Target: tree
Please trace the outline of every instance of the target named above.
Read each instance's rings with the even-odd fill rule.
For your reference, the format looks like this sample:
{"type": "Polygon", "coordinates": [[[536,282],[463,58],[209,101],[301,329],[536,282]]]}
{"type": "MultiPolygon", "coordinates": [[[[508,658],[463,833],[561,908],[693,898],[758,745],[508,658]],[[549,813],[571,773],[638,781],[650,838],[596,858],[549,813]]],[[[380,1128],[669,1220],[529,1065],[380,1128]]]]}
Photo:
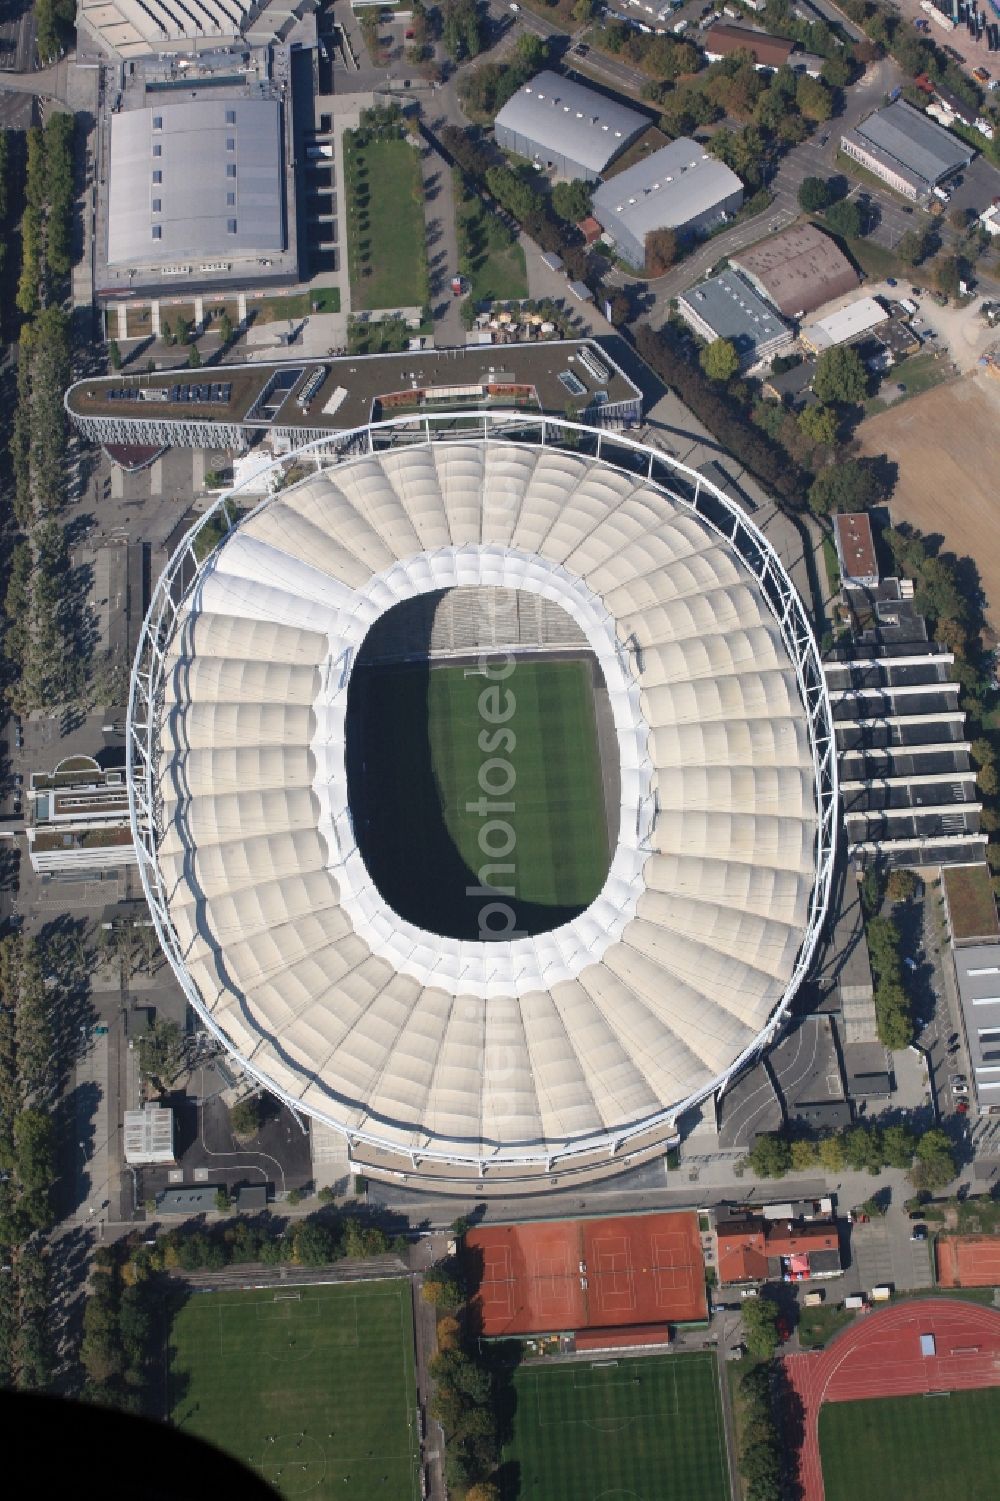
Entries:
{"type": "Polygon", "coordinates": [[[844,1154],[842,1141],[839,1135],[830,1135],[822,1138],[818,1145],[818,1159],[826,1171],[832,1173],[841,1171],[844,1165],[844,1154]]]}
{"type": "Polygon", "coordinates": [[[192,343],[189,350],[187,363],[189,368],[199,368],[202,364],[200,351],[197,345],[192,343]]]}
{"type": "Polygon", "coordinates": [[[225,1187],[222,1186],[217,1189],[215,1199],[215,1207],[218,1213],[226,1213],[230,1210],[231,1204],[229,1193],[225,1187]]]}
{"type": "Polygon", "coordinates": [[[223,346],[227,346],[232,339],[234,330],[232,321],[227,309],[223,309],[219,321],[219,334],[223,346]]]}
{"type": "Polygon", "coordinates": [[[748,1353],[762,1360],[767,1360],[773,1357],[779,1342],[777,1323],[778,1310],[776,1304],[767,1298],[745,1299],[742,1310],[743,1323],[748,1353]]]}
{"type": "Polygon", "coordinates": [[[875,476],[869,468],[860,461],[849,459],[821,470],[809,488],[808,501],[811,510],[817,515],[826,515],[833,511],[846,512],[866,510],[881,498],[881,489],[875,476]]]}
{"type": "Polygon", "coordinates": [[[464,1305],[465,1297],[457,1267],[451,1259],[445,1259],[434,1264],[426,1269],[422,1290],[422,1296],[425,1301],[444,1312],[455,1312],[464,1305]]]}
{"type": "MultiPolygon", "coordinates": [[[[481,1481],[471,1486],[466,1493],[466,1501],[500,1501],[500,1492],[498,1487],[490,1481],[481,1481]]],[[[589,19],[591,0],[579,0],[573,12],[577,19],[589,19]],[[581,17],[577,14],[583,6],[588,7],[588,16],[581,17]]]]}
{"type": "Polygon", "coordinates": [[[910,229],[905,232],[896,247],[897,257],[907,265],[912,267],[920,264],[926,253],[926,238],[923,233],[910,229]]]}
{"type": "Polygon", "coordinates": [[[552,203],[556,213],[563,219],[575,224],[589,214],[591,207],[591,192],[587,183],[579,179],[575,179],[569,182],[560,181],[554,184],[552,191],[552,203]]]}
{"type": "Polygon", "coordinates": [[[832,408],[821,405],[805,407],[798,417],[798,426],[804,434],[814,442],[832,445],[836,440],[838,428],[837,416],[832,408]]]}
{"type": "Polygon", "coordinates": [[[261,1102],[259,1096],[250,1095],[236,1102],[229,1110],[230,1127],[236,1137],[251,1137],[256,1134],[261,1122],[261,1102]]]}
{"type": "Polygon", "coordinates": [[[934,1128],[924,1133],[916,1145],[916,1161],[909,1175],[911,1183],[918,1189],[936,1190],[944,1187],[955,1178],[957,1170],[949,1138],[942,1130],[934,1128]]]}
{"type": "Polygon", "coordinates": [[[882,1142],[884,1158],[887,1165],[897,1168],[907,1169],[912,1165],[917,1139],[916,1134],[905,1124],[896,1124],[884,1128],[882,1142]]]}
{"type": "Polygon", "coordinates": [[[887,897],[894,904],[909,901],[916,895],[918,888],[918,880],[913,871],[903,868],[897,868],[890,873],[887,884],[887,897]]]}
{"type": "Polygon", "coordinates": [[[812,388],[821,402],[861,403],[867,395],[868,383],[864,367],[856,350],[850,346],[839,345],[824,351],[818,359],[812,388]]]}
{"type": "Polygon", "coordinates": [[[815,1142],[807,1138],[796,1138],[790,1143],[791,1169],[799,1171],[816,1165],[817,1158],[817,1146],[815,1142]]]}
{"type": "Polygon", "coordinates": [[[113,339],[108,343],[108,359],[112,370],[117,371],[121,369],[122,361],[120,348],[117,341],[113,339]]]}
{"type": "Polygon", "coordinates": [[[772,1133],[763,1133],[757,1136],[748,1155],[748,1162],[754,1173],[760,1177],[784,1177],[791,1165],[791,1150],[788,1141],[782,1137],[772,1133]]]}
{"type": "Polygon", "coordinates": [[[796,87],[796,102],[801,113],[808,121],[821,122],[829,119],[833,110],[833,97],[830,91],[820,80],[811,78],[805,73],[799,77],[796,87]]]}
{"type": "Polygon", "coordinates": [[[647,274],[653,277],[664,275],[676,261],[679,248],[676,233],[671,228],[662,228],[648,232],[645,239],[645,264],[647,274]]]}
{"type": "Polygon", "coordinates": [[[845,199],[830,204],[825,211],[824,218],[829,228],[835,233],[848,238],[857,238],[861,236],[864,227],[860,208],[855,201],[845,199]]]}
{"type": "Polygon", "coordinates": [[[815,176],[809,176],[804,179],[799,188],[798,197],[799,204],[803,211],[811,213],[821,211],[827,207],[831,200],[830,189],[826,180],[815,176]]]}
{"type": "Polygon", "coordinates": [[[957,297],[960,293],[960,282],[963,278],[964,267],[959,257],[952,255],[942,255],[934,263],[932,269],[933,279],[939,291],[950,297],[957,297]]]}
{"type": "Polygon", "coordinates": [[[699,355],[699,363],[710,379],[721,382],[727,382],[739,370],[739,358],[733,344],[724,338],[717,338],[702,349],[699,355]]]}
{"type": "Polygon", "coordinates": [[[156,1019],[151,1024],[147,1032],[140,1040],[140,1070],[147,1076],[157,1079],[165,1085],[169,1085],[175,1077],[180,1065],[183,1049],[183,1037],[179,1026],[175,1022],[156,1019]]]}

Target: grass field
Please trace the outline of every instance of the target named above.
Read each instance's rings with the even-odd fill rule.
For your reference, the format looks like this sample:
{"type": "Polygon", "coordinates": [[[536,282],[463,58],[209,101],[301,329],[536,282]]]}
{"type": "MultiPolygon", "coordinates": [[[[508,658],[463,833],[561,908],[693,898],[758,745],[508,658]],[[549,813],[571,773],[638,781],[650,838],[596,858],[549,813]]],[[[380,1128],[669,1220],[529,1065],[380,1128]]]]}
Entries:
{"type": "Polygon", "coordinates": [[[407,139],[374,139],[361,149],[355,145],[353,132],[345,132],[344,145],[350,207],[348,226],[351,303],[353,311],[422,307],[428,299],[427,267],[422,176],[418,151],[407,139]]]}
{"type": "Polygon", "coordinates": [[[294,1297],[272,1289],[243,1293],[220,1292],[193,1296],[178,1313],[171,1330],[169,1358],[170,1416],[175,1426],[209,1441],[257,1471],[281,1496],[363,1501],[413,1501],[419,1494],[410,1291],[404,1281],[298,1288],[294,1297]]]}
{"type": "Polygon", "coordinates": [[[709,1353],[628,1359],[606,1366],[577,1364],[547,1368],[524,1367],[515,1376],[516,1407],[512,1442],[504,1449],[502,1501],[657,1501],[728,1501],[730,1491],[715,1357],[709,1353]]]}
{"type": "Polygon", "coordinates": [[[886,1398],[868,1401],[825,1404],[820,1411],[820,1439],[826,1501],[886,1501],[889,1496],[905,1501],[938,1501],[947,1496],[961,1497],[961,1501],[995,1501],[1000,1471],[1000,1388],[953,1393],[949,1396],[886,1398]],[[887,1461],[891,1469],[891,1484],[887,1485],[887,1461]]]}
{"type": "Polygon", "coordinates": [[[489,213],[482,199],[474,192],[462,199],[459,195],[461,188],[456,186],[456,224],[461,262],[469,269],[469,294],[475,303],[524,299],[528,297],[528,290],[524,251],[499,219],[489,213]]]}
{"type": "Polygon", "coordinates": [[[516,914],[518,932],[541,932],[571,918],[595,898],[607,874],[608,842],[589,661],[537,661],[520,658],[505,681],[492,687],[510,693],[499,702],[514,744],[484,718],[480,698],[492,681],[463,666],[392,666],[355,670],[350,685],[348,764],[356,830],[364,858],[383,896],[396,911],[416,924],[447,936],[478,939],[480,916],[490,899],[475,891],[484,867],[493,867],[483,880],[493,888],[514,888],[502,895],[516,914]],[[489,785],[488,801],[503,804],[503,810],[482,811],[482,800],[489,785]],[[480,741],[490,735],[494,741],[485,752],[480,741]]]}

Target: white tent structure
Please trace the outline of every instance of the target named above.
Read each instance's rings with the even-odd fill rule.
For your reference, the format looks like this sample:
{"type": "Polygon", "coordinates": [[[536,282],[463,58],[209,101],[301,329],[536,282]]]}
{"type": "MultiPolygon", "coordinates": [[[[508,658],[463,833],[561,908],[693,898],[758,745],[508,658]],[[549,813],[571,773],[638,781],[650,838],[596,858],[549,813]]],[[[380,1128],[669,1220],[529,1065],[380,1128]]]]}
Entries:
{"type": "Polygon", "coordinates": [[[268,498],[238,522],[225,499],[188,537],[155,592],[133,674],[128,733],[139,866],[163,946],[193,1006],[245,1068],[291,1106],[343,1131],[364,1170],[447,1181],[469,1175],[511,1182],[620,1168],[624,1154],[661,1149],[681,1111],[718,1088],[773,1035],[806,969],[826,909],[835,833],[836,769],[823,673],[800,602],[770,546],[730,501],[698,475],[625,439],[537,419],[486,414],[458,432],[453,414],[368,428],[343,447],[316,446],[316,474],[268,498]],[[618,840],[604,887],[586,912],[548,933],[479,945],[420,931],[390,909],[371,880],[354,838],[345,765],[345,713],[352,665],[371,625],[401,600],[454,586],[530,590],[560,605],[580,627],[602,667],[617,736],[622,788],[618,840]],[[575,432],[589,454],[559,444],[567,428],[575,432]]]}

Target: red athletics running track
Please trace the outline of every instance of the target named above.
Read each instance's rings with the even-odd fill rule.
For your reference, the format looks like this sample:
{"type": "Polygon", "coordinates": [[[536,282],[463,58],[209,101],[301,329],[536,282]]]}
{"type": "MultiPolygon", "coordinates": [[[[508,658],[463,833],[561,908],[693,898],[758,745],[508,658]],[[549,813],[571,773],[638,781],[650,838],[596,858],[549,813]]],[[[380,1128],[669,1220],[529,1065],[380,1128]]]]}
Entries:
{"type": "Polygon", "coordinates": [[[931,1298],[904,1302],[879,1312],[864,1315],[820,1353],[787,1356],[783,1362],[787,1378],[803,1405],[799,1476],[802,1501],[825,1501],[818,1432],[820,1407],[824,1402],[862,1400],[883,1396],[917,1395],[933,1390],[956,1390],[1000,1386],[1000,1311],[962,1301],[931,1298]],[[934,1334],[936,1345],[935,1356],[920,1355],[919,1335],[934,1334]]]}

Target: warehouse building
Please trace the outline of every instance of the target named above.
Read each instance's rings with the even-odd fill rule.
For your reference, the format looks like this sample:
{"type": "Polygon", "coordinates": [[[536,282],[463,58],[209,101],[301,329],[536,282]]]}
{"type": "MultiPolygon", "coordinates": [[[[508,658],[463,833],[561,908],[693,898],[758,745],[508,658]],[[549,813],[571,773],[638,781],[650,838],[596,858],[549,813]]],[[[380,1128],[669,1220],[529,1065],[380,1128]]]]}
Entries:
{"type": "Polygon", "coordinates": [[[277,98],[198,98],[123,111],[111,117],[105,256],[97,274],[101,291],[114,292],[210,285],[237,276],[244,282],[297,277],[297,263],[289,245],[289,224],[294,216],[286,211],[282,105],[277,98]]]}
{"type": "Polygon", "coordinates": [[[742,370],[751,370],[768,362],[792,344],[794,335],[782,318],[730,267],[721,273],[688,290],[678,299],[678,311],[687,324],[708,343],[720,338],[730,341],[739,357],[742,370]]]}
{"type": "Polygon", "coordinates": [[[539,164],[565,178],[595,181],[649,124],[645,116],[574,81],[545,70],[516,92],[498,113],[495,122],[495,140],[500,147],[539,164]]]}
{"type": "Polygon", "coordinates": [[[976,151],[905,100],[901,99],[867,117],[855,129],[842,134],[841,147],[844,152],[904,196],[914,201],[924,201],[942,181],[972,161],[976,151]]]}
{"type": "Polygon", "coordinates": [[[716,23],[705,32],[702,44],[707,60],[713,62],[742,51],[750,53],[758,70],[775,70],[788,63],[795,45],[792,40],[745,27],[723,23],[716,23]]]}
{"type": "Polygon", "coordinates": [[[692,139],[681,137],[604,183],[593,195],[593,212],[623,258],[637,268],[645,264],[647,234],[667,227],[683,235],[699,235],[713,228],[742,206],[744,187],[736,174],[692,139]]]}
{"type": "Polygon", "coordinates": [[[859,275],[834,241],[813,224],[801,224],[788,229],[758,244],[730,256],[730,262],[760,294],[767,298],[784,317],[797,319],[839,296],[851,291],[859,284],[859,275]]]}
{"type": "Polygon", "coordinates": [[[801,342],[806,349],[817,354],[841,344],[850,344],[889,321],[889,314],[878,299],[871,297],[863,297],[820,320],[802,329],[800,335],[801,342]]]}

